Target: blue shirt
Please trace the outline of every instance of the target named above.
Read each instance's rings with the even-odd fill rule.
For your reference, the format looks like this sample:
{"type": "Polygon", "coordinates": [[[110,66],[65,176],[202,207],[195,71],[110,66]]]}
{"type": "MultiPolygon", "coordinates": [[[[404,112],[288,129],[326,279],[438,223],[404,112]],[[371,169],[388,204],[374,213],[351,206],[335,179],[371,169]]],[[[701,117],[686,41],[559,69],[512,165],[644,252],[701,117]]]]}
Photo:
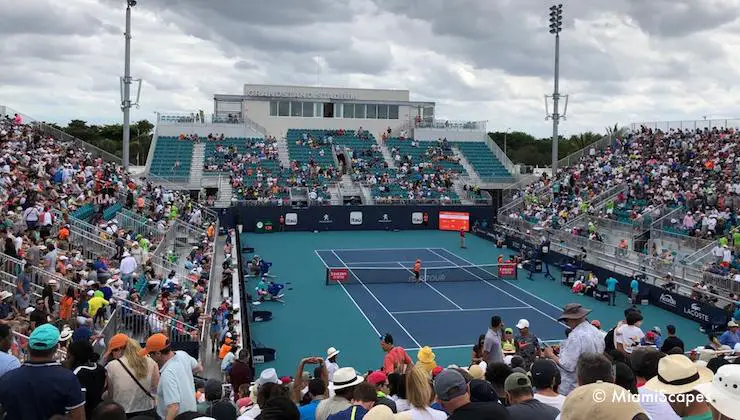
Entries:
{"type": "Polygon", "coordinates": [[[639,282],[635,279],[633,279],[630,284],[630,287],[634,293],[639,291],[639,282]]]}
{"type": "Polygon", "coordinates": [[[315,414],[317,407],[321,400],[312,400],[311,402],[305,405],[299,407],[298,410],[300,414],[300,420],[315,420],[315,414]]]}
{"type": "Polygon", "coordinates": [[[160,381],[157,390],[157,412],[161,418],[166,418],[167,406],[177,403],[179,406],[178,415],[189,411],[197,411],[197,404],[194,391],[194,383],[192,371],[198,364],[196,360],[190,356],[184,351],[176,351],[174,357],[167,361],[160,371],[160,381]]]}
{"type": "Polygon", "coordinates": [[[20,361],[15,357],[5,352],[0,351],[0,378],[6,373],[12,370],[20,367],[20,361]]]}
{"type": "Polygon", "coordinates": [[[20,367],[4,374],[0,383],[0,403],[6,411],[7,419],[40,420],[46,420],[58,414],[62,415],[85,404],[79,381],[72,371],[63,367],[57,362],[26,362],[20,367]]]}
{"type": "Polygon", "coordinates": [[[740,308],[736,310],[733,316],[733,319],[737,321],[740,321],[740,308]]]}
{"type": "Polygon", "coordinates": [[[607,289],[608,292],[614,292],[616,289],[617,284],[618,286],[618,281],[614,278],[613,277],[609,277],[606,281],[607,289]]]}
{"type": "Polygon", "coordinates": [[[355,405],[347,409],[331,415],[327,417],[327,420],[359,420],[363,418],[368,411],[363,406],[355,405]]]}
{"type": "Polygon", "coordinates": [[[732,350],[735,346],[740,340],[740,333],[737,331],[734,333],[728,330],[719,337],[720,344],[729,346],[732,350]]]}

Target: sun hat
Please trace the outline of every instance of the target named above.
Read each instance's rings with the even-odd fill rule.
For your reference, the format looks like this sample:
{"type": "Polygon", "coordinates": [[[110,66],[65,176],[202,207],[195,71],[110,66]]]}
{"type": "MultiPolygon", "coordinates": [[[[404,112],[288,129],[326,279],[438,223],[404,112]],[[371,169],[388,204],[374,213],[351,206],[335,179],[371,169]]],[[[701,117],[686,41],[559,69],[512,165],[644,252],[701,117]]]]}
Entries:
{"type": "Polygon", "coordinates": [[[581,304],[574,303],[570,303],[565,305],[562,313],[558,319],[559,322],[565,319],[578,319],[583,318],[589,314],[592,310],[584,308],[581,304]]]}
{"type": "Polygon", "coordinates": [[[59,340],[60,342],[64,342],[68,340],[72,337],[73,333],[72,329],[67,325],[64,325],[60,333],[60,337],[59,340]]]}
{"type": "Polygon", "coordinates": [[[34,329],[28,340],[28,348],[35,350],[49,350],[53,348],[58,344],[60,337],[60,331],[54,326],[50,324],[44,324],[34,329]]]}
{"type": "Polygon", "coordinates": [[[475,364],[471,366],[470,366],[468,370],[468,372],[473,379],[483,379],[485,375],[485,373],[479,365],[475,364]]]}
{"type": "Polygon", "coordinates": [[[440,373],[435,377],[433,387],[440,401],[444,401],[446,402],[466,394],[468,392],[467,383],[462,374],[456,370],[452,369],[446,369],[440,373]]]}
{"type": "Polygon", "coordinates": [[[109,341],[107,349],[103,356],[104,359],[111,353],[116,350],[124,348],[127,344],[130,338],[126,334],[118,333],[113,336],[109,341]]]}
{"type": "Polygon", "coordinates": [[[638,414],[647,414],[636,400],[630,398],[620,399],[614,397],[629,391],[615,384],[599,381],[594,383],[577,387],[566,397],[561,410],[561,418],[569,420],[620,420],[631,419],[638,414]]]}
{"type": "Polygon", "coordinates": [[[161,333],[157,333],[152,335],[147,339],[146,344],[144,348],[138,352],[139,356],[145,356],[152,352],[158,352],[164,350],[170,346],[169,340],[166,335],[161,333]]]}
{"type": "Polygon", "coordinates": [[[729,328],[738,327],[738,323],[736,321],[732,320],[731,320],[727,323],[727,327],[729,328]]]}
{"type": "Polygon", "coordinates": [[[335,391],[354,386],[364,381],[363,377],[357,374],[354,368],[348,367],[344,367],[346,368],[341,368],[335,371],[333,377],[333,381],[330,385],[330,389],[335,391]]]}
{"type": "Polygon", "coordinates": [[[515,326],[519,329],[529,328],[529,321],[526,319],[520,319],[515,326]]]}
{"type": "Polygon", "coordinates": [[[518,372],[514,372],[508,376],[505,380],[504,385],[504,389],[507,393],[515,389],[526,388],[531,388],[532,384],[530,378],[524,373],[518,372]]]}
{"type": "Polygon", "coordinates": [[[392,420],[396,418],[392,410],[388,406],[384,405],[375,405],[364,415],[363,419],[368,420],[392,420]]]}
{"type": "Polygon", "coordinates": [[[504,342],[502,345],[502,350],[504,354],[514,354],[516,353],[516,349],[514,343],[510,342],[504,342]]]}
{"type": "Polygon", "coordinates": [[[1,291],[0,294],[0,301],[2,301],[9,298],[10,296],[11,298],[13,294],[7,291],[1,291]]]}
{"type": "Polygon", "coordinates": [[[720,367],[714,376],[712,382],[698,385],[694,389],[708,398],[708,403],[723,415],[733,419],[740,409],[740,365],[734,364],[729,364],[720,367]]]}
{"type": "Polygon", "coordinates": [[[417,357],[419,361],[424,364],[429,364],[434,363],[436,356],[432,350],[429,346],[425,346],[418,350],[417,357]]]}
{"type": "Polygon", "coordinates": [[[29,306],[29,307],[25,309],[25,314],[28,315],[35,311],[35,307],[31,306],[29,306]]]}
{"type": "Polygon", "coordinates": [[[340,351],[333,347],[329,347],[327,350],[327,359],[330,359],[340,353],[340,351]]]}
{"type": "Polygon", "coordinates": [[[667,395],[680,394],[689,392],[698,385],[711,382],[713,375],[711,371],[705,367],[695,364],[687,357],[678,353],[677,355],[669,355],[660,359],[658,366],[658,375],[646,382],[644,388],[667,395]]]}
{"type": "Polygon", "coordinates": [[[262,371],[259,378],[257,379],[256,383],[258,387],[262,385],[267,383],[271,383],[280,384],[280,379],[279,379],[275,368],[269,368],[262,371]]]}

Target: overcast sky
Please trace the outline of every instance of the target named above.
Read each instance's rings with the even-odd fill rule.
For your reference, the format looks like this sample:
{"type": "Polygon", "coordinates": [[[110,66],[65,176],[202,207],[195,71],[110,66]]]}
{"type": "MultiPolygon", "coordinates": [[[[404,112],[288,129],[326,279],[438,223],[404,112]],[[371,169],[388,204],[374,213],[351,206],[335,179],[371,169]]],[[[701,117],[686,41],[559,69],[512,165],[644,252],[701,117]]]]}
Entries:
{"type": "MultiPolygon", "coordinates": [[[[133,110],[132,119],[152,118],[154,111],[212,111],[214,93],[241,93],[243,83],[315,85],[345,87],[410,89],[413,100],[436,101],[438,118],[488,121],[490,130],[524,130],[544,137],[552,128],[544,119],[544,94],[552,92],[554,40],[547,30],[548,1],[524,0],[141,0],[133,12],[132,75],[144,79],[140,109],[133,110]]],[[[588,130],[603,132],[605,126],[647,120],[722,118],[740,116],[737,81],[740,73],[740,0],[565,0],[565,26],[561,38],[561,92],[570,95],[567,121],[560,126],[566,134],[588,130]]],[[[73,117],[101,123],[121,121],[118,77],[123,73],[124,0],[0,1],[0,102],[37,118],[65,123],[73,117]]]]}

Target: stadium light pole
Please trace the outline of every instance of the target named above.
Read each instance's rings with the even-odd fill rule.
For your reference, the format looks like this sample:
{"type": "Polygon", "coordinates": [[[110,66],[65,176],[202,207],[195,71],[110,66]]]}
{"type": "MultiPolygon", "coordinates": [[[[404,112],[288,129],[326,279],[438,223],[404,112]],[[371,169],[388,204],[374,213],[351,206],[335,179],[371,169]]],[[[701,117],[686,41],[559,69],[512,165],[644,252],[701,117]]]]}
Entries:
{"type": "Polygon", "coordinates": [[[131,74],[131,9],[137,4],[137,0],[127,0],[126,16],[125,43],[125,52],[124,75],[122,81],[122,103],[121,105],[123,113],[123,127],[122,162],[124,170],[128,170],[129,166],[130,130],[130,110],[132,105],[130,95],[132,81],[131,74]]]}
{"type": "Polygon", "coordinates": [[[563,4],[550,6],[549,32],[555,35],[555,52],[554,75],[553,107],[552,119],[553,123],[552,146],[552,174],[555,178],[558,168],[558,159],[559,121],[561,117],[559,113],[559,101],[560,97],[559,90],[559,69],[560,41],[559,34],[562,30],[562,14],[563,4]]]}

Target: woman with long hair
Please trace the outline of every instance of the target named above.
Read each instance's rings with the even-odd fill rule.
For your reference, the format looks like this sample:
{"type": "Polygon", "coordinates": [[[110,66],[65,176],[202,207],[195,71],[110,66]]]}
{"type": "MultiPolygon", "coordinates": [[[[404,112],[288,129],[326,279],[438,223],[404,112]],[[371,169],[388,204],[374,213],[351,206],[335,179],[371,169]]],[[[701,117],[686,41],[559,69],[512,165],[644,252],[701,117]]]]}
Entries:
{"type": "Polygon", "coordinates": [[[102,400],[102,397],[105,390],[107,381],[105,369],[97,363],[99,356],[94,350],[89,341],[79,341],[69,344],[67,351],[67,358],[66,363],[69,369],[71,369],[79,381],[85,397],[85,410],[87,418],[92,418],[92,412],[102,400]]]}
{"type": "Polygon", "coordinates": [[[482,361],[484,361],[484,347],[485,335],[480,335],[478,339],[476,344],[473,346],[471,360],[471,364],[478,364],[482,361]]]}
{"type": "Polygon", "coordinates": [[[108,398],[121,405],[126,412],[128,419],[139,415],[151,415],[155,413],[155,397],[159,379],[159,371],[156,363],[150,358],[137,355],[141,348],[138,342],[121,333],[113,336],[109,342],[108,348],[104,357],[108,374],[108,398]]]}
{"type": "Polygon", "coordinates": [[[410,411],[412,416],[412,420],[443,420],[447,418],[447,414],[445,412],[433,409],[430,406],[434,396],[430,382],[430,376],[423,370],[414,366],[411,370],[406,372],[406,396],[410,405],[410,411]]]}

